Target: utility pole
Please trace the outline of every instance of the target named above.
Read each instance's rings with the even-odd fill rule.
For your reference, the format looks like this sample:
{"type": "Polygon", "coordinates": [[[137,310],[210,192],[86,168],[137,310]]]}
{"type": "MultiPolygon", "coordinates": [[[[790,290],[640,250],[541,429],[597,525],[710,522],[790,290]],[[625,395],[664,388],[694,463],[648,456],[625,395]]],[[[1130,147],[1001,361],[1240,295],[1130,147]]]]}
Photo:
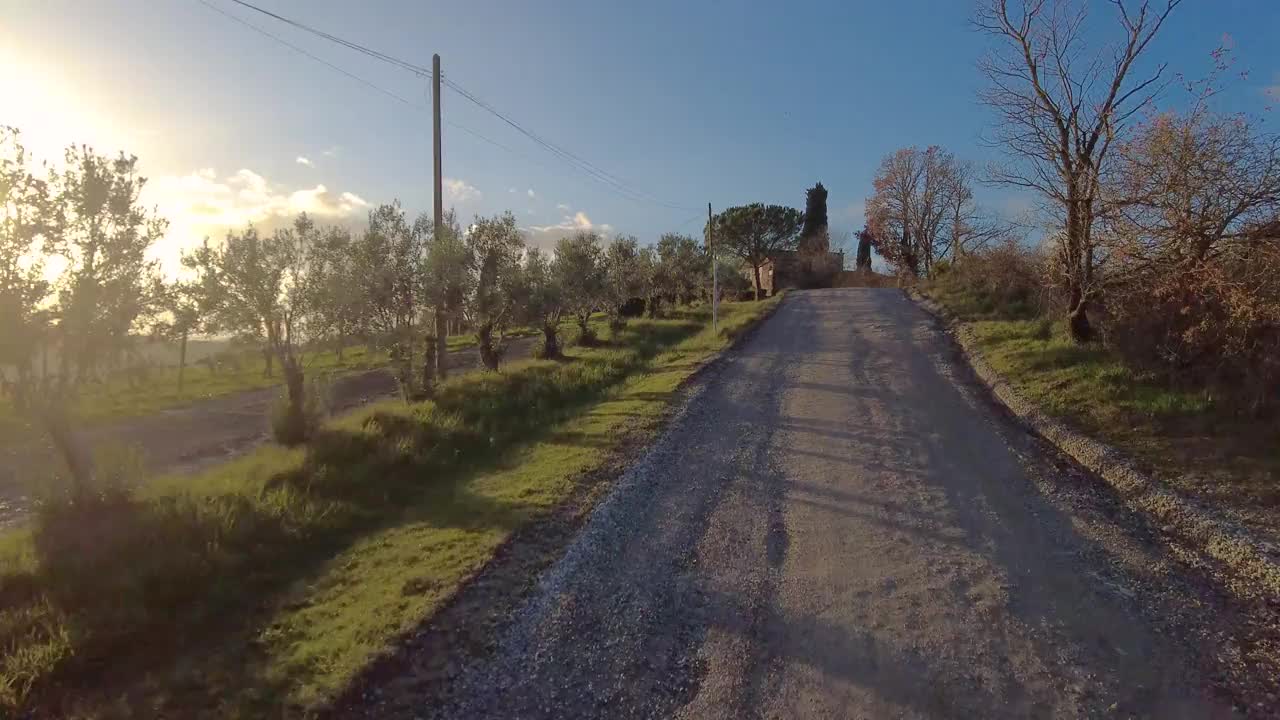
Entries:
{"type": "MultiPolygon", "coordinates": [[[[441,60],[439,54],[434,54],[432,70],[433,140],[434,199],[433,212],[434,225],[433,236],[438,243],[443,235],[442,151],[441,130],[441,60]]],[[[435,310],[435,333],[436,341],[435,354],[436,375],[442,380],[446,377],[447,327],[444,309],[438,300],[435,310]]]]}
{"type": "Polygon", "coordinates": [[[718,333],[718,273],[713,233],[712,210],[711,203],[708,201],[708,213],[707,236],[708,246],[711,256],[713,283],[712,314],[713,326],[713,333],[718,333]]]}

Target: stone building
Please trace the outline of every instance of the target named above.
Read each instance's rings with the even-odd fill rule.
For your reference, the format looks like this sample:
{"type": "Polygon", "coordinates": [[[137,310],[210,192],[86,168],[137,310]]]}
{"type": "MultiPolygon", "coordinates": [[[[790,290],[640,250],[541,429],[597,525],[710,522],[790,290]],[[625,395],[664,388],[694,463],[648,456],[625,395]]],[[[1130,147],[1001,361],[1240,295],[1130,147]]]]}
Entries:
{"type": "MultiPolygon", "coordinates": [[[[761,287],[765,294],[772,295],[778,290],[803,287],[813,284],[808,278],[819,277],[835,277],[844,269],[844,251],[832,252],[828,251],[816,256],[801,253],[797,251],[780,251],[770,255],[769,259],[761,266],[760,273],[761,287]]],[[[749,281],[755,281],[750,267],[744,270],[749,281]]],[[[830,283],[823,283],[824,287],[830,283]]]]}

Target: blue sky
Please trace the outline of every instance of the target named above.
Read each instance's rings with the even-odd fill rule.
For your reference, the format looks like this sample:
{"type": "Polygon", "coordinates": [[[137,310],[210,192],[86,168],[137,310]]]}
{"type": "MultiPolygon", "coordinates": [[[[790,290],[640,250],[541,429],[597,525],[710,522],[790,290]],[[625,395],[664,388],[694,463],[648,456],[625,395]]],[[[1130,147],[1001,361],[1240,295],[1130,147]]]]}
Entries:
{"type": "MultiPolygon", "coordinates": [[[[516,151],[501,150],[446,124],[444,164],[452,202],[464,217],[509,209],[535,234],[588,223],[651,241],[667,229],[698,233],[707,201],[717,208],[754,201],[802,205],[804,189],[820,179],[829,190],[833,227],[856,230],[878,159],[898,147],[936,143],[980,164],[997,155],[978,141],[989,117],[974,97],[982,81],[975,64],[987,41],[967,24],[973,5],[967,0],[898,0],[894,2],[576,2],[257,0],[268,9],[428,67],[433,51],[442,54],[445,74],[529,128],[652,195],[690,209],[678,210],[626,199],[584,177],[483,111],[446,90],[444,116],[516,151]]],[[[408,107],[189,0],[2,0],[5,20],[0,29],[0,123],[19,125],[38,155],[52,155],[67,141],[88,141],[102,151],[135,153],[154,185],[150,197],[173,220],[169,252],[227,224],[269,221],[301,207],[334,219],[359,217],[369,204],[397,198],[414,211],[430,207],[430,128],[425,80],[219,0],[207,1],[420,105],[408,107]]],[[[1267,86],[1280,86],[1280,3],[1273,0],[1185,0],[1148,56],[1195,77],[1209,71],[1208,53],[1229,33],[1243,78],[1235,77],[1221,103],[1278,122],[1263,110],[1267,86]]],[[[999,212],[1027,207],[1028,199],[989,188],[980,197],[999,212]]],[[[1110,30],[1107,4],[1094,0],[1093,23],[1110,30]]]]}

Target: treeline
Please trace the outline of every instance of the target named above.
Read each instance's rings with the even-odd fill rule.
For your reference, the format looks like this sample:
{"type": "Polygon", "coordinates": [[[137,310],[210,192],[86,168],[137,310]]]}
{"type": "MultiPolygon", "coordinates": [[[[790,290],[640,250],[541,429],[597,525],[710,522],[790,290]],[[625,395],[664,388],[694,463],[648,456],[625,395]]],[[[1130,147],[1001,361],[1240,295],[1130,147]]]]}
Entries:
{"type": "Polygon", "coordinates": [[[1041,201],[1042,240],[1033,244],[1009,226],[986,220],[973,204],[969,168],[941,148],[905,149],[886,157],[877,174],[864,235],[901,274],[934,277],[946,271],[1003,308],[1061,318],[1073,341],[1102,341],[1135,368],[1200,387],[1251,414],[1280,405],[1280,139],[1246,114],[1216,112],[1212,106],[1233,61],[1223,47],[1212,52],[1213,69],[1203,80],[1182,82],[1188,96],[1183,111],[1154,112],[1154,100],[1164,84],[1160,69],[1140,77],[1132,70],[1178,2],[1140,2],[1128,11],[1118,2],[1114,16],[1119,42],[1115,64],[1094,62],[1080,23],[1039,3],[983,2],[975,21],[994,41],[982,65],[991,83],[982,98],[998,119],[994,134],[1009,160],[990,169],[986,181],[1034,191],[1041,201]]]}
{"type": "MultiPolygon", "coordinates": [[[[361,342],[386,350],[406,397],[426,396],[445,374],[444,355],[448,330],[474,332],[485,368],[499,367],[513,326],[533,326],[542,332],[541,354],[552,358],[562,351],[561,319],[573,318],[580,343],[594,343],[590,315],[604,311],[614,328],[626,323],[625,311],[639,309],[655,317],[666,303],[687,303],[710,294],[710,255],[690,235],[666,234],[650,248],[623,234],[608,239],[588,231],[561,239],[551,251],[528,246],[511,213],[477,218],[464,230],[452,212],[443,217],[439,233],[431,216],[409,217],[397,201],[372,210],[364,230],[319,225],[304,213],[289,226],[266,234],[250,226],[184,253],[182,279],[166,279],[148,253],[165,232],[166,222],[140,204],[143,180],[132,157],[105,158],[82,146],[68,149],[64,169],[39,175],[14,130],[0,131],[0,189],[4,216],[0,231],[0,370],[12,404],[49,431],[77,478],[92,471],[70,430],[69,406],[79,387],[123,364],[138,343],[153,335],[180,342],[197,335],[233,336],[261,348],[269,365],[280,366],[287,400],[275,429],[279,440],[298,443],[315,427],[303,353],[361,342]],[[56,368],[35,369],[51,348],[56,350],[56,368]]],[[[731,289],[739,292],[746,281],[735,267],[724,268],[731,289]]]]}

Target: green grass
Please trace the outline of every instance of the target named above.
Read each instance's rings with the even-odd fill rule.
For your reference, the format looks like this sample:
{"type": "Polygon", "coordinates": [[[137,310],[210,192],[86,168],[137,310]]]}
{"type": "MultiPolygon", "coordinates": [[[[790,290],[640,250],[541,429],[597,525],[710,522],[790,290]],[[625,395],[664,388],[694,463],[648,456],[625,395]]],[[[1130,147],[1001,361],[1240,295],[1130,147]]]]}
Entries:
{"type": "Polygon", "coordinates": [[[708,331],[706,309],[682,311],[665,320],[634,320],[601,348],[573,348],[565,361],[525,361],[494,372],[460,376],[443,386],[434,401],[411,405],[387,401],[334,420],[305,450],[269,447],[195,477],[158,479],[128,503],[96,499],[63,515],[46,512],[32,529],[0,538],[0,708],[31,706],[70,716],[281,717],[322,704],[456,592],[515,530],[566,501],[582,474],[603,464],[628,429],[658,416],[686,377],[774,303],[723,305],[721,334],[708,331]]]}
{"type": "Polygon", "coordinates": [[[1132,370],[1102,343],[1078,345],[1069,340],[1064,322],[1035,317],[1025,306],[1002,306],[949,280],[928,285],[924,290],[974,331],[978,349],[990,365],[1030,400],[1050,414],[1133,455],[1178,490],[1207,503],[1230,509],[1252,526],[1280,540],[1276,511],[1280,504],[1280,428],[1275,421],[1260,421],[1242,417],[1229,404],[1219,402],[1202,388],[1179,387],[1158,376],[1132,370]]]}
{"type": "MultiPolygon", "coordinates": [[[[145,377],[130,381],[124,373],[112,374],[104,382],[84,384],[76,398],[73,413],[81,422],[93,423],[141,416],[207,399],[244,391],[279,386],[283,378],[277,367],[270,378],[265,375],[265,362],[260,353],[247,351],[239,356],[242,366],[213,373],[207,365],[190,364],[185,368],[182,392],[178,392],[176,365],[159,366],[150,370],[145,377]]],[[[386,352],[361,345],[346,348],[340,361],[333,350],[306,353],[304,361],[309,374],[356,372],[386,366],[389,360],[386,352]]],[[[7,399],[0,398],[0,437],[6,440],[30,437],[31,431],[27,419],[18,414],[7,399]]],[[[447,350],[454,351],[476,346],[474,334],[451,335],[447,340],[447,350]]],[[[508,337],[525,337],[539,334],[536,329],[521,327],[509,332],[508,337]]]]}

